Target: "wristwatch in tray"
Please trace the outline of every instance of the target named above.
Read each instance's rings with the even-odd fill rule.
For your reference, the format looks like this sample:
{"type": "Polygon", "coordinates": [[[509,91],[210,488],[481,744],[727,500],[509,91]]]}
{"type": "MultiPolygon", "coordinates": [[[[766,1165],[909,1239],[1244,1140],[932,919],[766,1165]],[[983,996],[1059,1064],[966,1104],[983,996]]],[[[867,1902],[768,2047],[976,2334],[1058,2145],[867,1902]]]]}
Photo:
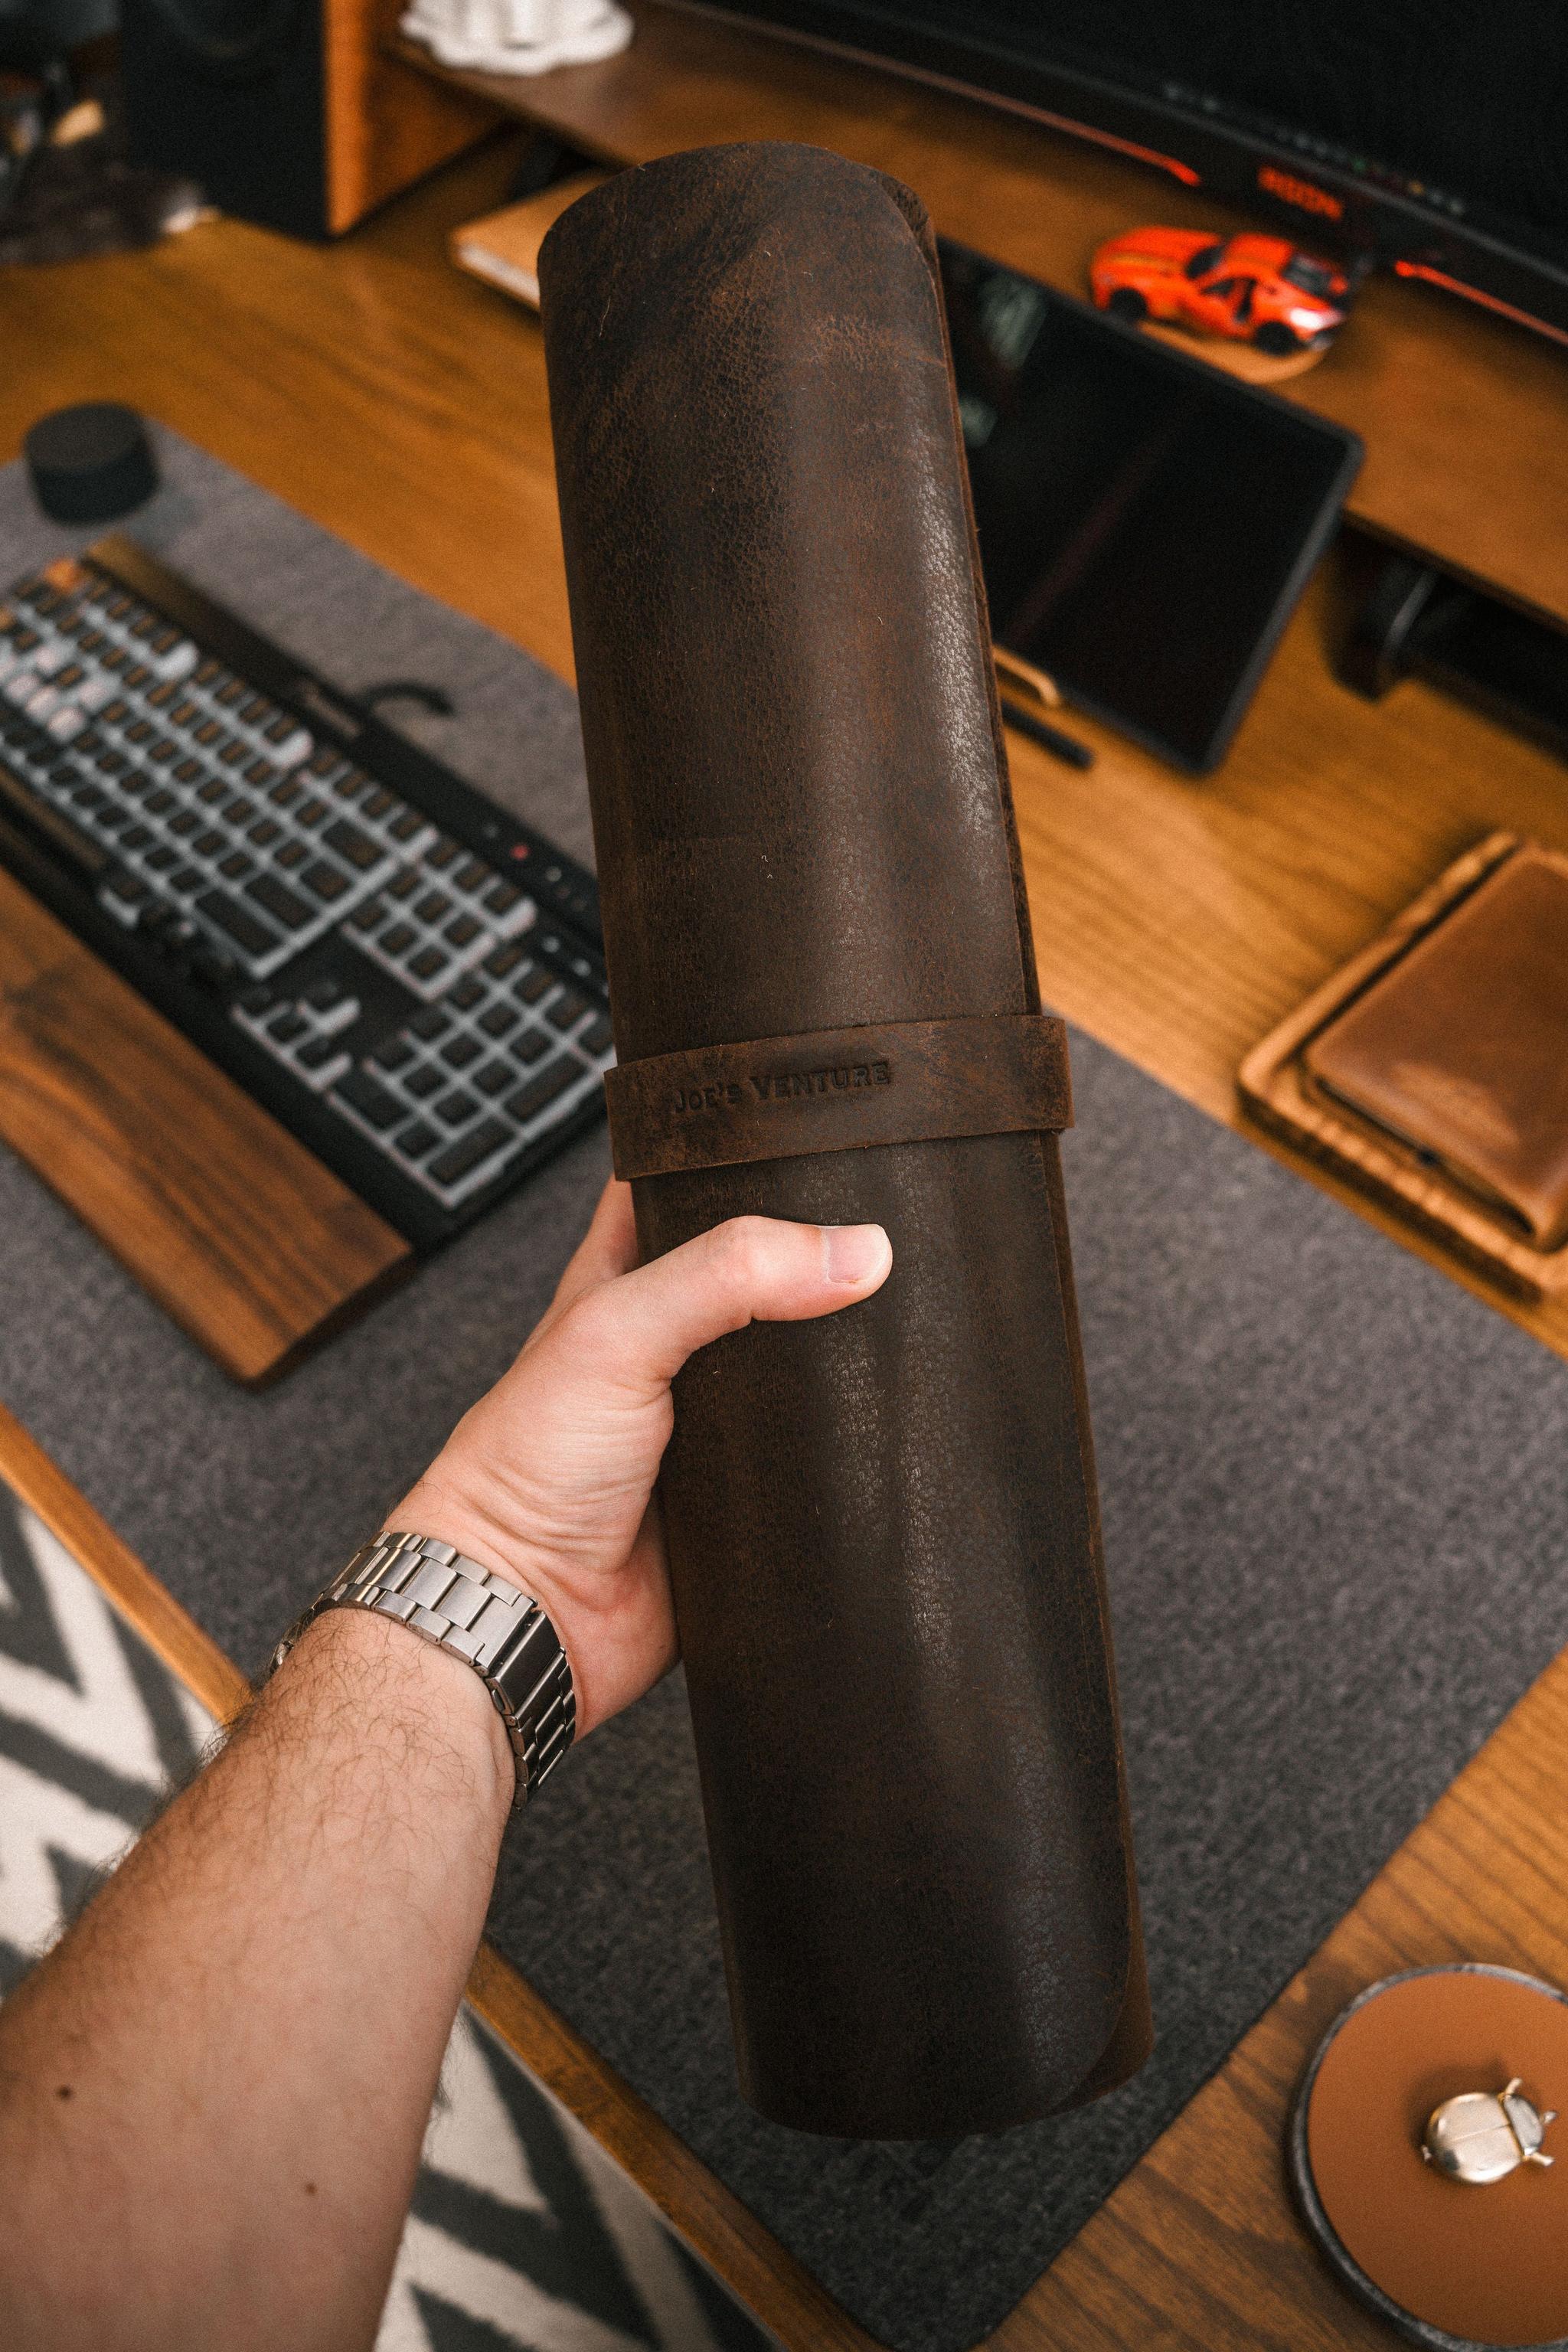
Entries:
{"type": "Polygon", "coordinates": [[[330,1610],[359,1607],[391,1618],[431,1642],[464,1658],[479,1674],[506,1727],[517,1767],[516,1808],[531,1797],[574,1741],[575,1698],[570,1666],[559,1636],[541,1605],[514,1584],[460,1554],[449,1542],[390,1530],[362,1549],[282,1637],[271,1661],[275,1672],[310,1623],[330,1610]]]}

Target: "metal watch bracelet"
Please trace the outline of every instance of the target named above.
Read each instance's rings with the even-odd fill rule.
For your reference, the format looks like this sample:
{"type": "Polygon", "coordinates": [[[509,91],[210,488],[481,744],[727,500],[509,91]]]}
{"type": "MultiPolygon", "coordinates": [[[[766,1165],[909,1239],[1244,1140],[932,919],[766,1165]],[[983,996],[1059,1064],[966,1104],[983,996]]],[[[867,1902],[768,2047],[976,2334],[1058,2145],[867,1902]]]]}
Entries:
{"type": "Polygon", "coordinates": [[[575,1698],[570,1666],[555,1628],[539,1603],[514,1584],[460,1554],[448,1542],[391,1530],[361,1549],[284,1635],[272,1656],[275,1672],[311,1622],[331,1609],[365,1609],[401,1622],[423,1638],[460,1656],[479,1674],[506,1727],[518,1771],[514,1811],[532,1797],[573,1742],[575,1726],[575,1698]]]}

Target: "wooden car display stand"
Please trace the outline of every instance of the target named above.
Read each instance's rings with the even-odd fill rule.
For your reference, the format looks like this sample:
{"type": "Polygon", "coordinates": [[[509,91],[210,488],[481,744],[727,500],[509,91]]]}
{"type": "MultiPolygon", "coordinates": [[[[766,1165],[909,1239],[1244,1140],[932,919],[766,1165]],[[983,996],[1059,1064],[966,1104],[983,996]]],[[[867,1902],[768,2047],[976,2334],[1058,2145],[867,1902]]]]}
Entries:
{"type": "MultiPolygon", "coordinates": [[[[312,248],[217,220],[148,253],[10,274],[0,457],[43,410],[101,394],[105,381],[423,589],[511,637],[566,677],[572,664],[540,336],[514,303],[450,267],[448,232],[505,199],[517,150],[504,140],[461,161],[331,248],[312,248]]],[[[1198,786],[1076,714],[1099,763],[1079,774],[1015,737],[1008,747],[1046,1001],[1222,1120],[1241,1123],[1235,1076],[1245,1055],[1466,848],[1496,829],[1568,847],[1568,796],[1558,761],[1414,681],[1371,705],[1336,684],[1329,659],[1346,595],[1332,562],[1311,585],[1220,773],[1198,786]]],[[[994,2336],[1005,2352],[1344,2352],[1390,2340],[1328,2274],[1290,2204],[1280,2151],[1291,2095],[1310,2049],[1357,1991],[1403,1969],[1477,1958],[1568,1983],[1568,1664],[1559,1660],[1530,1693],[1316,1954],[994,2336]]],[[[899,174],[926,200],[940,229],[1076,293],[1094,245],[1142,221],[1239,226],[1195,193],[1000,112],[648,0],[634,0],[638,37],[619,58],[473,91],[611,164],[720,140],[769,136],[814,141],[899,174]]],[[[1339,418],[1368,445],[1352,509],[1364,527],[1568,625],[1568,363],[1560,350],[1445,299],[1392,280],[1369,283],[1337,348],[1281,394],[1339,418]]],[[[790,2347],[869,2347],[864,2335],[534,1997],[480,1960],[485,2009],[758,2315],[790,2347]]],[[[1516,1302],[1283,1145],[1291,1164],[1568,1355],[1568,1301],[1516,1302]]]]}

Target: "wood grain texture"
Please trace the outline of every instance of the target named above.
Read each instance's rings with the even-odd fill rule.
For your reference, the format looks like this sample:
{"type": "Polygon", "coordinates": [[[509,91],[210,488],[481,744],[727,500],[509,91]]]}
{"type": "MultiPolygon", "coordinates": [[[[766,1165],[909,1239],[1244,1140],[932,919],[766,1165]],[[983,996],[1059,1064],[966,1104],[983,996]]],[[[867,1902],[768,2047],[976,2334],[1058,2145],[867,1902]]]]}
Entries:
{"type": "Polygon", "coordinates": [[[483,100],[437,81],[392,51],[392,43],[403,0],[328,0],[324,9],[324,63],[328,225],[335,234],[345,230],[396,192],[483,137],[499,121],[499,110],[483,100]]]}
{"type": "Polygon", "coordinates": [[[192,1338],[240,1381],[262,1382],[413,1263],[409,1245],[11,877],[0,871],[0,1136],[54,1189],[192,1338]]]}
{"type": "MultiPolygon", "coordinates": [[[[972,100],[654,0],[630,0],[637,37],[619,57],[531,80],[442,69],[409,44],[404,51],[458,87],[545,126],[602,160],[639,163],[680,149],[745,139],[793,139],[830,148],[907,182],[928,205],[938,230],[1084,299],[1088,261],[1097,244],[1139,222],[1230,230],[1257,224],[1160,173],[972,100]]],[[[1321,365],[1290,383],[1286,395],[1363,435],[1368,454],[1349,508],[1365,524],[1568,620],[1568,535],[1541,528],[1542,514],[1568,510],[1568,373],[1562,349],[1455,299],[1381,278],[1359,294],[1352,324],[1321,365]]]]}
{"type": "MultiPolygon", "coordinates": [[[[47,407],[113,391],[164,418],[424,590],[500,630],[566,677],[571,657],[538,328],[515,305],[447,267],[449,228],[503,200],[511,152],[501,140],[430,180],[336,248],[310,248],[222,221],[145,254],[0,275],[0,457],[15,456],[24,426],[47,407]]],[[[1046,1000],[1220,1119],[1239,1122],[1234,1076],[1245,1053],[1470,843],[1497,826],[1568,847],[1561,764],[1415,682],[1373,707],[1333,684],[1326,651],[1342,620],[1342,583],[1330,566],[1313,585],[1218,776],[1194,787],[1088,719],[1072,722],[1100,755],[1083,775],[1012,737],[1015,791],[1046,1000]]],[[[1298,2064],[1345,1996],[1390,1969],[1461,1956],[1493,1958],[1568,1980],[1568,1855],[1560,1792],[1568,1765],[1568,1664],[1557,1663],[1375,1882],[1339,1929],[999,2332],[1007,2351],[1305,2352],[1387,2344],[1322,2272],[1294,2220],[1284,2188],[1279,2132],[1298,2064]]],[[[1563,362],[1506,331],[1392,287],[1399,315],[1437,320],[1469,355],[1447,395],[1415,427],[1433,470],[1428,544],[1474,508],[1470,565],[1536,597],[1563,558],[1561,479],[1568,436],[1545,453],[1537,501],[1504,549],[1488,507],[1492,417],[1516,415],[1516,368],[1560,400],[1563,362]]],[[[1162,183],[1066,148],[1083,191],[1042,197],[1036,132],[973,113],[972,144],[952,134],[941,175],[996,248],[1004,238],[1037,240],[1061,254],[1060,283],[1097,237],[1142,216],[1185,217],[1162,183]]],[[[792,2347],[867,2341],[801,2288],[794,2267],[723,2210],[724,2191],[689,2183],[679,2156],[600,2083],[591,2054],[558,2085],[718,2269],[792,2347]]],[[[1380,308],[1366,306],[1334,364],[1376,376],[1380,308]]],[[[1568,1354],[1568,1321],[1548,1309],[1507,1308],[1545,1342],[1568,1354]]],[[[1426,1250],[1329,1178],[1291,1163],[1422,1255],[1426,1250]]],[[[1368,393],[1373,409],[1415,400],[1396,368],[1368,393]]],[[[780,124],[784,135],[821,135],[809,107],[780,124]]],[[[900,84],[890,110],[921,99],[900,84]]]]}

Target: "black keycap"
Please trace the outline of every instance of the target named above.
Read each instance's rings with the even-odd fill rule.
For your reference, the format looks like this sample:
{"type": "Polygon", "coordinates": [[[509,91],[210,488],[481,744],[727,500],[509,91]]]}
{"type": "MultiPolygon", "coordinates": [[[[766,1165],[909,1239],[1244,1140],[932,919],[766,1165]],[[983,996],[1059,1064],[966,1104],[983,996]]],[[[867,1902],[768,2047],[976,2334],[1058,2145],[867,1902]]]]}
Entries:
{"type": "Polygon", "coordinates": [[[405,901],[420,885],[420,878],[416,871],[406,868],[385,886],[389,896],[400,901],[405,901]]]}
{"type": "Polygon", "coordinates": [[[441,1050],[441,1058],[451,1068],[458,1070],[465,1068],[479,1055],[481,1049],[477,1040],[470,1035],[459,1034],[449,1041],[441,1050]]]}
{"type": "Polygon", "coordinates": [[[443,835],[425,855],[424,864],[432,870],[445,871],[460,854],[459,845],[443,835]]]}
{"type": "Polygon", "coordinates": [[[228,790],[226,781],[212,776],[198,790],[195,796],[198,801],[209,806],[225,799],[228,790]]]}
{"type": "Polygon", "coordinates": [[[300,877],[305,887],[325,902],[331,903],[342,896],[349,887],[348,879],[337,869],[319,859],[310,866],[300,877]]]}
{"type": "Polygon", "coordinates": [[[257,789],[263,789],[269,785],[277,772],[272,764],[259,756],[244,770],[245,780],[257,789]]]}
{"type": "MultiPolygon", "coordinates": [[[[279,807],[289,807],[300,797],[301,787],[296,779],[286,776],[269,790],[268,798],[273,804],[279,807]]],[[[258,781],[252,771],[247,771],[247,780],[254,782],[258,781]]]]}
{"type": "Polygon", "coordinates": [[[277,935],[247,909],[225,893],[211,888],[196,901],[196,911],[208,919],[248,953],[258,956],[266,953],[278,944],[277,935]]]}
{"type": "MultiPolygon", "coordinates": [[[[367,780],[361,772],[347,768],[337,777],[332,785],[334,796],[346,801],[353,800],[363,789],[367,780]]],[[[309,765],[318,773],[326,773],[326,769],[317,769],[316,761],[325,759],[330,761],[333,755],[322,752],[317,754],[309,765]]]]}
{"type": "Polygon", "coordinates": [[[226,837],[220,833],[211,828],[201,833],[192,844],[193,852],[196,855],[209,858],[226,845],[226,837]]]}
{"type": "Polygon", "coordinates": [[[194,757],[189,757],[174,767],[173,773],[174,780],[183,784],[189,784],[204,772],[201,762],[194,757]]]}
{"type": "Polygon", "coordinates": [[[146,797],[144,805],[147,813],[160,816],[176,805],[176,795],[166,788],[160,787],[146,797]]]}
{"type": "Polygon", "coordinates": [[[150,845],[155,838],[150,828],[139,824],[132,826],[121,837],[121,847],[126,850],[138,852],[150,845]]]}
{"type": "Polygon", "coordinates": [[[482,903],[488,910],[496,915],[505,914],[518,903],[522,894],[513,886],[504,881],[498,881],[484,895],[482,903]]]}
{"type": "Polygon", "coordinates": [[[268,1009],[277,1002],[275,992],[265,984],[258,984],[247,990],[236,1000],[237,1009],[254,1018],[268,1009]]]}
{"type": "Polygon", "coordinates": [[[188,896],[202,888],[205,879],[200,869],[194,866],[184,866],[175,871],[169,878],[169,888],[182,896],[188,896]]]}
{"type": "Polygon", "coordinates": [[[328,827],[321,837],[325,845],[354,867],[363,870],[376,864],[383,854],[376,843],[345,819],[340,818],[328,827]]]}
{"type": "Polygon", "coordinates": [[[100,831],[116,833],[130,823],[130,811],[118,805],[111,805],[103,809],[97,814],[95,821],[100,831]]]}
{"type": "Polygon", "coordinates": [[[300,1049],[297,1058],[302,1066],[310,1068],[318,1068],[340,1055],[342,1050],[336,1037],[326,1036],[314,1039],[307,1045],[300,1049]]]}
{"type": "Polygon", "coordinates": [[[481,1001],[485,992],[481,983],[469,975],[458,982],[450,992],[447,1001],[458,1009],[467,1011],[481,1001]]]}
{"type": "Polygon", "coordinates": [[[484,961],[483,969],[493,977],[501,978],[512,971],[523,961],[525,950],[520,943],[511,940],[493,950],[484,961]]]}
{"type": "Polygon", "coordinates": [[[501,1121],[493,1118],[486,1120],[449,1147],[428,1164],[426,1173],[436,1182],[447,1187],[454,1184],[511,1139],[510,1131],[501,1121]]]}
{"type": "Polygon", "coordinates": [[[110,795],[100,786],[89,783],[79,786],[71,795],[73,804],[83,811],[89,814],[108,806],[110,803],[110,795]]]}
{"type": "Polygon", "coordinates": [[[521,1123],[534,1118],[583,1075],[584,1066],[574,1057],[560,1055],[507,1099],[505,1109],[521,1123]]]}
{"type": "Polygon", "coordinates": [[[279,1043],[287,1044],[306,1034],[308,1024],[291,1006],[267,1024],[267,1034],[279,1043]]]}
{"type": "Polygon", "coordinates": [[[312,798],[305,803],[296,813],[296,821],[305,826],[312,828],[320,824],[329,813],[327,804],[318,799],[312,798]]]}
{"type": "Polygon", "coordinates": [[[481,1108],[479,1101],[472,1096],[460,1089],[456,1089],[435,1105],[436,1115],[447,1127],[455,1128],[467,1123],[481,1108]]]}
{"type": "Polygon", "coordinates": [[[388,829],[393,837],[399,842],[405,842],[410,839],[421,830],[423,820],[412,810],[405,810],[393,821],[388,829]]]}
{"type": "Polygon", "coordinates": [[[426,1065],[419,1067],[406,1076],[404,1082],[409,1093],[418,1099],[424,1099],[447,1085],[447,1074],[436,1066],[426,1065]]]}
{"type": "Polygon", "coordinates": [[[315,919],[315,911],[273,876],[262,873],[247,886],[247,895],[291,931],[301,929],[315,919]]]}
{"type": "Polygon", "coordinates": [[[331,976],[323,976],[304,992],[302,1001],[307,1006],[319,1013],[327,1011],[342,1002],[348,992],[345,983],[331,976]]]}
{"type": "Polygon", "coordinates": [[[395,796],[384,788],[378,788],[364,804],[365,814],[373,819],[379,821],[397,805],[395,796]]]}
{"type": "Polygon", "coordinates": [[[464,914],[458,917],[445,929],[444,936],[450,944],[458,948],[467,946],[479,932],[481,927],[473,917],[464,914]]]}
{"type": "Polygon", "coordinates": [[[391,928],[384,935],[380,944],[386,952],[395,957],[400,955],[416,941],[419,935],[415,928],[405,923],[398,923],[391,928]]]}
{"type": "Polygon", "coordinates": [[[492,1098],[506,1091],[513,1084],[515,1073],[506,1063],[498,1060],[489,1063],[474,1074],[470,1082],[480,1094],[492,1098]]]}
{"type": "Polygon", "coordinates": [[[569,1030],[590,1009],[587,1001],[568,989],[548,1008],[545,1017],[555,1029],[563,1032],[569,1030]]]}
{"type": "Polygon", "coordinates": [[[275,743],[280,743],[295,731],[296,722],[288,714],[279,713],[263,731],[266,739],[275,743]]]}
{"type": "Polygon", "coordinates": [[[244,795],[238,795],[227,803],[226,813],[229,823],[236,826],[247,825],[257,814],[256,803],[244,795]]]}
{"type": "Polygon", "coordinates": [[[479,1026],[488,1035],[497,1038],[504,1036],[515,1026],[520,1016],[512,1007],[503,1003],[490,1005],[480,1017],[479,1026]]]}
{"type": "Polygon", "coordinates": [[[386,910],[384,901],[378,898],[363,903],[347,918],[346,929],[360,933],[371,932],[384,918],[386,910]]]}
{"type": "Polygon", "coordinates": [[[164,873],[178,862],[177,852],[167,846],[160,846],[148,853],[145,862],[149,868],[154,872],[164,873]]]}
{"type": "Polygon", "coordinates": [[[556,984],[554,974],[541,966],[532,966],[521,974],[513,983],[514,992],[526,1003],[534,1004],[556,984]]]}
{"type": "Polygon", "coordinates": [[[186,808],[171,821],[170,831],[177,837],[185,838],[202,828],[201,817],[195,812],[186,808]]]}
{"type": "Polygon", "coordinates": [[[424,980],[434,977],[445,969],[449,960],[445,954],[434,948],[426,948],[410,961],[408,968],[415,977],[424,980]]]}
{"type": "Polygon", "coordinates": [[[111,876],[102,886],[102,895],[118,906],[135,909],[144,904],[152,895],[146,884],[132,875],[118,873],[111,876]]]}
{"type": "MultiPolygon", "coordinates": [[[[248,724],[254,726],[268,716],[273,707],[261,696],[256,693],[239,709],[238,716],[248,724]]],[[[239,681],[232,679],[231,684],[238,690],[243,690],[239,681]]]]}
{"type": "Polygon", "coordinates": [[[433,925],[450,910],[453,901],[440,891],[430,891],[420,900],[415,910],[420,920],[428,925],[433,925]]]}
{"type": "Polygon", "coordinates": [[[226,878],[232,880],[243,880],[255,870],[255,862],[242,852],[235,851],[219,862],[218,871],[226,878]]]}
{"type": "Polygon", "coordinates": [[[526,1066],[536,1063],[551,1049],[552,1041],[542,1030],[531,1026],[514,1040],[510,1050],[514,1058],[526,1066]]]}
{"type": "Polygon", "coordinates": [[[331,747],[323,745],[316,750],[306,763],[309,772],[321,778],[329,776],[339,761],[340,755],[331,747]]]}
{"type": "Polygon", "coordinates": [[[464,890],[471,892],[486,880],[490,869],[481,861],[476,858],[469,858],[452,877],[455,886],[464,890]]]}
{"type": "Polygon", "coordinates": [[[399,1035],[389,1039],[375,1048],[368,1057],[371,1064],[388,1072],[401,1067],[412,1058],[415,1047],[407,1037],[399,1035]]]}
{"type": "Polygon", "coordinates": [[[301,865],[309,855],[309,845],[296,839],[290,839],[274,853],[275,862],[285,870],[293,870],[301,865]]]}
{"type": "Polygon", "coordinates": [[[613,1030],[608,1017],[601,1015],[588,1025],[580,1034],[577,1042],[584,1050],[595,1055],[607,1052],[613,1042],[613,1030]]]}
{"type": "Polygon", "coordinates": [[[267,847],[279,839],[282,829],[274,820],[264,818],[249,829],[248,838],[258,846],[267,847]]]}
{"type": "Polygon", "coordinates": [[[439,1006],[430,1006],[422,1010],[408,1024],[411,1034],[419,1038],[428,1040],[443,1034],[452,1025],[450,1015],[439,1006]]]}
{"type": "Polygon", "coordinates": [[[421,1159],[441,1139],[438,1131],[423,1120],[416,1120],[394,1139],[394,1146],[400,1155],[412,1160],[421,1159]]]}

